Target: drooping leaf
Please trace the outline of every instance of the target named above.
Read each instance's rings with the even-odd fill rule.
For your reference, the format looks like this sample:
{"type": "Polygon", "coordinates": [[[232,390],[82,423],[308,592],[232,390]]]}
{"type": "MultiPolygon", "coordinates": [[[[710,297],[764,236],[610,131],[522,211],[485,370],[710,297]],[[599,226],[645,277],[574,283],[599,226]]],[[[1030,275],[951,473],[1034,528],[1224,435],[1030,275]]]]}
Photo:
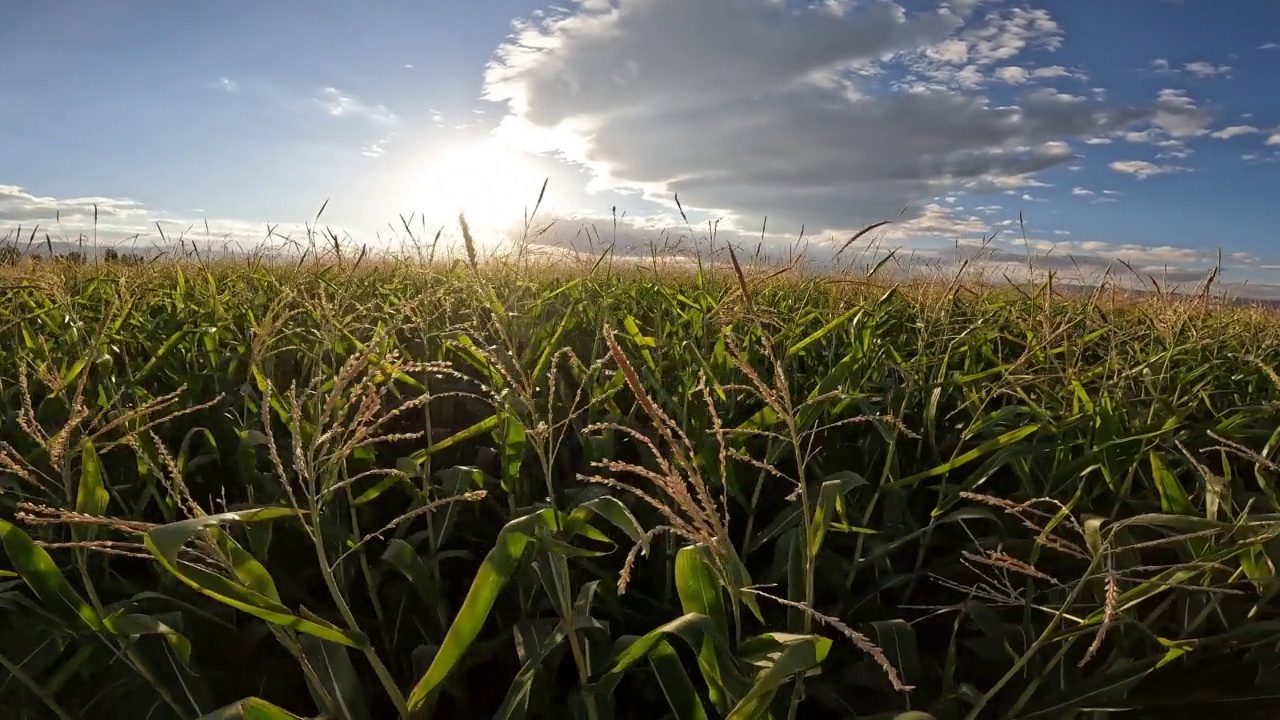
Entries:
{"type": "Polygon", "coordinates": [[[458,665],[467,650],[478,635],[499,593],[515,572],[536,527],[553,518],[554,509],[547,509],[511,521],[500,531],[485,559],[477,571],[470,588],[447,633],[425,674],[415,683],[407,700],[410,712],[421,712],[432,699],[437,688],[458,665]]]}
{"type": "Polygon", "coordinates": [[[179,562],[178,555],[186,543],[199,531],[229,523],[266,521],[287,517],[296,517],[298,512],[288,508],[258,508],[189,519],[160,526],[148,532],[144,539],[144,545],[167,571],[190,587],[215,600],[267,621],[344,645],[359,647],[365,642],[363,636],[314,617],[310,618],[295,614],[278,601],[244,584],[195,566],[179,562]]]}
{"type": "Polygon", "coordinates": [[[69,584],[47,552],[33,542],[27,534],[9,522],[0,519],[0,538],[10,562],[17,572],[41,601],[45,609],[57,617],[70,628],[77,631],[93,631],[102,629],[102,620],[96,611],[69,584]]]}
{"type": "Polygon", "coordinates": [[[803,674],[821,664],[829,652],[832,643],[831,639],[809,636],[801,640],[789,643],[771,666],[757,676],[751,688],[727,716],[727,720],[752,720],[764,716],[766,709],[780,686],[797,675],[803,674]]]}

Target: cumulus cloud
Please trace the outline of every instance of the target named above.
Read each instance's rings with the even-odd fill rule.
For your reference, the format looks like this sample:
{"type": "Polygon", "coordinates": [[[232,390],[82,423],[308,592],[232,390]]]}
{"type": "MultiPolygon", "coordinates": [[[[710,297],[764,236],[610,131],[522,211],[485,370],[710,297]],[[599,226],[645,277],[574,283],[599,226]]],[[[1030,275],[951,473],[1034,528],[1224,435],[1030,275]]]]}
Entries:
{"type": "Polygon", "coordinates": [[[1139,180],[1144,180],[1156,175],[1184,172],[1188,172],[1189,168],[1172,165],[1157,165],[1147,161],[1135,160],[1124,160],[1111,162],[1108,166],[1114,171],[1135,176],[1139,180]]]}
{"type": "Polygon", "coordinates": [[[596,188],[633,189],[661,202],[678,193],[685,203],[736,220],[769,215],[770,221],[833,228],[857,227],[907,211],[899,225],[951,233],[977,224],[938,200],[957,191],[988,193],[1035,186],[1037,173],[1078,159],[1072,143],[1151,128],[1170,141],[1204,134],[1212,116],[1181,90],[1168,90],[1140,106],[1114,105],[1040,84],[1073,73],[1062,66],[1035,67],[1030,52],[1057,50],[1065,32],[1045,10],[966,3],[912,13],[891,2],[830,2],[799,8],[774,0],[580,0],[568,9],[519,22],[510,40],[499,47],[486,71],[485,98],[508,106],[499,130],[531,150],[555,153],[590,170],[596,188]],[[994,84],[1014,84],[1015,101],[990,99],[982,90],[994,84]]]}
{"type": "Polygon", "coordinates": [[[1165,88],[1159,91],[1153,124],[1174,138],[1182,138],[1193,137],[1205,134],[1213,116],[1209,110],[1197,106],[1196,102],[1188,96],[1186,90],[1165,88]]]}

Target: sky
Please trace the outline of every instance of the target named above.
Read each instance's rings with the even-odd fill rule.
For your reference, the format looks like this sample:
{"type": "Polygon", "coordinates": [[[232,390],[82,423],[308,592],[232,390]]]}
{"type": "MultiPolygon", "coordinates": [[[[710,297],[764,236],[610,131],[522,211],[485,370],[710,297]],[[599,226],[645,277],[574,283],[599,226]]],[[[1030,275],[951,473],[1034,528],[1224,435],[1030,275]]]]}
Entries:
{"type": "Polygon", "coordinates": [[[158,244],[182,237],[273,243],[318,224],[371,247],[403,246],[405,236],[455,235],[459,210],[485,238],[505,237],[548,185],[536,227],[555,221],[540,242],[592,252],[620,237],[636,246],[702,235],[783,256],[802,241],[813,258],[830,258],[860,227],[892,220],[857,242],[943,259],[985,243],[987,263],[1098,273],[1118,260],[1172,282],[1193,282],[1222,257],[1224,280],[1280,296],[1280,242],[1274,200],[1280,193],[1280,4],[1271,0],[1030,0],[896,0],[467,0],[294,0],[176,3],[159,0],[5,0],[0,15],[0,233],[74,238],[91,228],[96,204],[99,239],[158,244]]]}

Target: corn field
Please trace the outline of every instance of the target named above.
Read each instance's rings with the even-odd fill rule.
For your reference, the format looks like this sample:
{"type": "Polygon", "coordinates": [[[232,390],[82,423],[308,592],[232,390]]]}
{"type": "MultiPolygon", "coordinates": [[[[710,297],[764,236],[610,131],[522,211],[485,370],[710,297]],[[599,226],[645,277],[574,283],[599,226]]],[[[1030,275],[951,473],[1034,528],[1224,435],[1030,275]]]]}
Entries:
{"type": "Polygon", "coordinates": [[[1280,629],[1275,560],[1280,557],[1280,325],[1274,312],[1210,299],[985,285],[943,280],[887,281],[875,273],[811,276],[733,265],[657,273],[609,262],[548,266],[495,261],[398,262],[364,259],[169,261],[123,265],[17,261],[0,269],[0,700],[5,717],[40,719],[575,718],[586,720],[869,718],[908,720],[1272,717],[1280,706],[1280,629]]]}

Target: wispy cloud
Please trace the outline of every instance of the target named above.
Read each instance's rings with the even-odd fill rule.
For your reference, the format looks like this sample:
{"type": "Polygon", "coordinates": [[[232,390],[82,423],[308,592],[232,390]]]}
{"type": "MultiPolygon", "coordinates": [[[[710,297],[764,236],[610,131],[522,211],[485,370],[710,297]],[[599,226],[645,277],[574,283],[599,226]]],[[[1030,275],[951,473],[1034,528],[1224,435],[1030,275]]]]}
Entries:
{"type": "Polygon", "coordinates": [[[1168,59],[1156,58],[1149,63],[1152,71],[1158,74],[1187,74],[1200,79],[1207,79],[1217,77],[1229,77],[1234,68],[1230,65],[1218,64],[1203,60],[1183,63],[1180,67],[1173,66],[1168,59]]]}
{"type": "Polygon", "coordinates": [[[386,152],[386,147],[399,133],[390,133],[372,144],[362,148],[362,154],[367,157],[374,158],[382,157],[386,152]]]}
{"type": "Polygon", "coordinates": [[[105,218],[118,219],[140,217],[144,212],[141,204],[131,199],[93,196],[81,197],[55,197],[35,195],[20,186],[10,185],[0,185],[0,226],[37,223],[49,225],[61,220],[72,221],[94,218],[95,212],[100,220],[105,218]]]}
{"type": "Polygon", "coordinates": [[[218,88],[228,92],[235,92],[239,90],[239,86],[238,83],[227,77],[223,76],[218,78],[215,84],[218,88]]]}
{"type": "Polygon", "coordinates": [[[1082,187],[1073,187],[1071,194],[1074,196],[1094,196],[1097,194],[1095,192],[1086,188],[1082,187]]]}
{"type": "Polygon", "coordinates": [[[1034,80],[1065,78],[1085,79],[1083,75],[1072,71],[1060,65],[1054,65],[1036,68],[1029,68],[1018,66],[1002,66],[996,69],[993,74],[995,78],[1009,84],[1025,84],[1034,80]]]}
{"type": "Polygon", "coordinates": [[[370,121],[380,124],[390,124],[396,120],[397,116],[384,105],[369,105],[334,87],[330,86],[322,89],[321,96],[312,100],[323,108],[332,117],[352,117],[370,121]]]}
{"type": "Polygon", "coordinates": [[[1232,125],[1211,133],[1211,137],[1218,139],[1228,139],[1240,136],[1260,133],[1259,129],[1253,126],[1245,125],[1232,125]]]}
{"type": "Polygon", "coordinates": [[[1183,65],[1183,69],[1195,77],[1203,79],[1220,76],[1228,76],[1233,68],[1227,65],[1216,65],[1212,63],[1204,61],[1187,62],[1183,65]]]}
{"type": "Polygon", "coordinates": [[[1190,172],[1189,168],[1173,165],[1157,165],[1147,161],[1137,160],[1124,160],[1111,162],[1108,166],[1114,171],[1135,176],[1139,180],[1144,180],[1156,175],[1186,172],[1190,172]]]}

